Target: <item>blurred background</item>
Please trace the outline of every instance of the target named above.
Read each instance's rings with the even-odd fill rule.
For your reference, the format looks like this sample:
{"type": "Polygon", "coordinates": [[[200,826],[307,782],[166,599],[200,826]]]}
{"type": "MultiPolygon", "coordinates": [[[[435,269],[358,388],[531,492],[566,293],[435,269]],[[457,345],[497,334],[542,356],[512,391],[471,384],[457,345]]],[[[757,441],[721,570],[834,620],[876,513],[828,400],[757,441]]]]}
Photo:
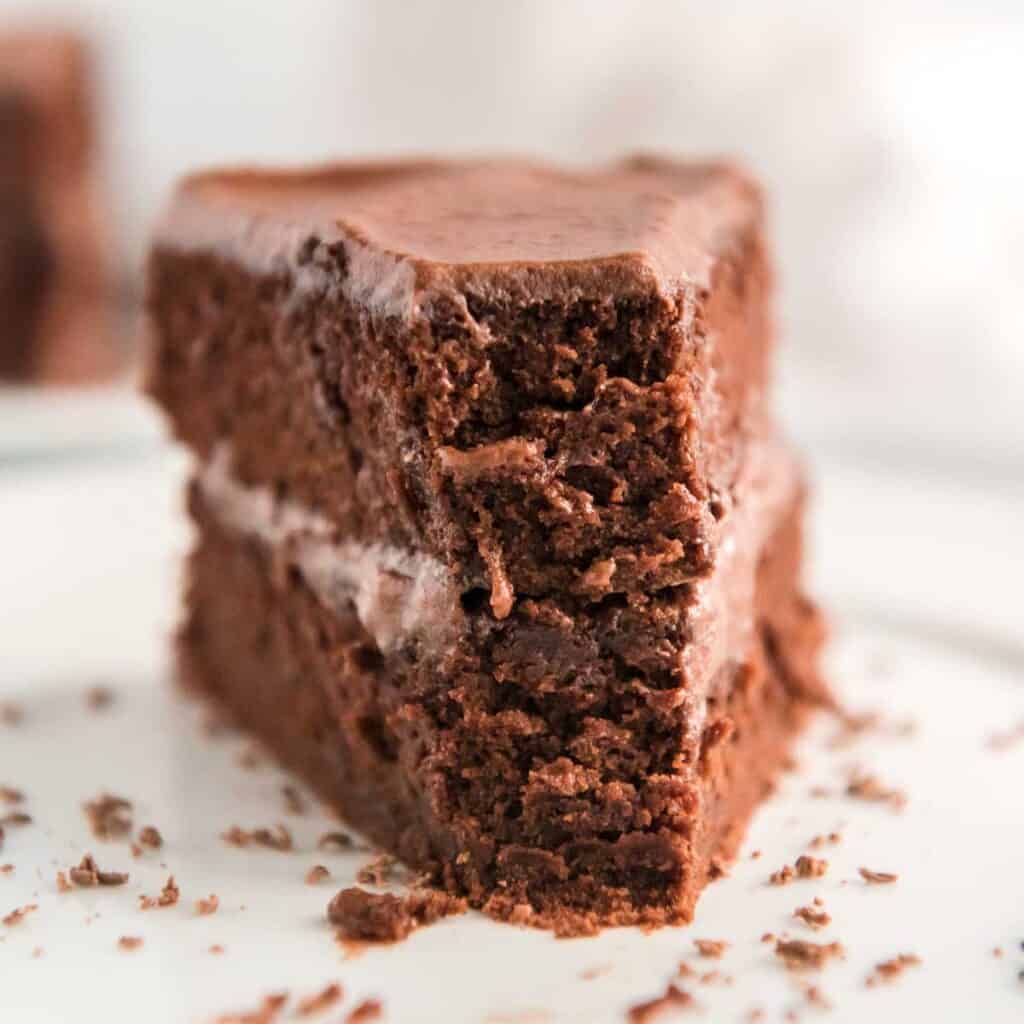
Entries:
{"type": "Polygon", "coordinates": [[[706,4],[652,0],[521,0],[515,3],[301,0],[275,5],[236,0],[0,0],[0,15],[8,22],[76,24],[94,45],[103,181],[121,294],[138,297],[138,272],[151,225],[175,178],[192,167],[225,161],[294,162],[349,155],[513,151],[580,163],[639,148],[736,156],[751,165],[769,187],[779,270],[782,355],[779,363],[784,413],[793,431],[816,451],[965,475],[1019,476],[1024,465],[1024,135],[1019,124],[1024,87],[1024,5],[1015,2],[706,4]]]}

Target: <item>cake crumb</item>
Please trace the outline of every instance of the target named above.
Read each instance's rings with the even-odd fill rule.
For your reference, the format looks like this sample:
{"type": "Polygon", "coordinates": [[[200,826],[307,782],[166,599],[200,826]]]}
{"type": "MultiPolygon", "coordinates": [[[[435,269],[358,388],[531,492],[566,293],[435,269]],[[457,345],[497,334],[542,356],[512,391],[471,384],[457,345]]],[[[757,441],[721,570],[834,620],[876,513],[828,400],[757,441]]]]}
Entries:
{"type": "Polygon", "coordinates": [[[28,813],[21,811],[15,811],[0,817],[0,828],[9,826],[18,827],[22,827],[32,824],[33,819],[28,813]]]}
{"type": "Polygon", "coordinates": [[[246,1012],[225,1014],[216,1018],[215,1024],[272,1024],[277,1020],[287,1001],[288,995],[285,991],[265,996],[257,1010],[246,1012]]]}
{"type": "Polygon", "coordinates": [[[118,838],[130,833],[132,826],[132,803],[124,798],[104,793],[94,800],[86,802],[83,806],[91,830],[96,838],[103,840],[118,838]]]}
{"type": "Polygon", "coordinates": [[[329,878],[331,872],[323,865],[317,864],[310,868],[305,877],[305,883],[308,885],[315,885],[329,878]]]}
{"type": "Polygon", "coordinates": [[[755,849],[751,854],[751,860],[758,860],[762,855],[762,851],[759,849],[755,849]]]}
{"type": "Polygon", "coordinates": [[[38,904],[34,903],[28,903],[12,911],[2,918],[2,924],[8,927],[12,927],[21,923],[27,915],[38,910],[38,904]]]}
{"type": "Polygon", "coordinates": [[[285,806],[286,812],[298,816],[305,814],[307,809],[306,803],[302,795],[296,787],[287,783],[282,788],[282,794],[285,806]]]}
{"type": "Polygon", "coordinates": [[[794,866],[797,878],[804,879],[821,878],[826,874],[828,867],[828,861],[823,859],[814,858],[807,855],[801,855],[796,861],[794,866]]]}
{"type": "Polygon", "coordinates": [[[11,805],[23,803],[25,798],[23,792],[16,788],[5,785],[0,785],[0,803],[11,805]]]}
{"type": "Polygon", "coordinates": [[[436,890],[412,892],[403,897],[387,894],[374,894],[355,886],[339,891],[327,906],[327,919],[339,929],[340,936],[346,939],[379,942],[399,941],[405,938],[416,929],[451,915],[464,912],[467,908],[466,900],[436,890]]]}
{"type": "Polygon", "coordinates": [[[13,863],[6,863],[1,865],[0,866],[0,874],[8,875],[14,873],[15,867],[13,863]]]}
{"type": "Polygon", "coordinates": [[[718,959],[722,957],[729,947],[729,943],[723,940],[695,939],[694,943],[700,956],[706,958],[718,959]]]}
{"type": "Polygon", "coordinates": [[[823,1011],[828,1011],[833,1008],[833,1004],[816,985],[808,985],[804,990],[804,994],[806,999],[809,1004],[823,1011]]]}
{"type": "Polygon", "coordinates": [[[300,1000],[295,1009],[295,1016],[304,1017],[322,1012],[330,1008],[342,998],[342,987],[337,983],[330,983],[318,993],[300,1000]]]}
{"type": "Polygon", "coordinates": [[[12,702],[6,701],[0,704],[0,722],[8,726],[14,727],[21,724],[24,720],[24,713],[20,706],[12,702]]]}
{"type": "Polygon", "coordinates": [[[635,1005],[628,1010],[627,1017],[630,1024],[647,1024],[674,1010],[689,1009],[694,1007],[695,1001],[689,993],[670,983],[662,995],[635,1005]]]}
{"type": "Polygon", "coordinates": [[[67,893],[71,891],[73,887],[69,881],[65,872],[59,869],[56,874],[56,885],[58,893],[67,893]]]}
{"type": "Polygon", "coordinates": [[[141,948],[144,942],[143,938],[138,936],[129,936],[125,935],[118,938],[117,946],[121,951],[130,952],[136,951],[141,948]]]}
{"type": "Polygon", "coordinates": [[[793,867],[787,864],[774,872],[769,877],[769,885],[778,886],[786,885],[794,879],[795,875],[793,867]]]}
{"type": "MultiPolygon", "coordinates": [[[[67,876],[73,884],[80,887],[107,886],[119,886],[127,883],[129,877],[128,873],[105,871],[99,868],[92,854],[86,853],[78,865],[68,870],[67,876]]],[[[58,878],[58,888],[60,883],[58,878]]]]}
{"type": "Polygon", "coordinates": [[[1002,948],[998,946],[993,948],[992,953],[994,958],[1000,959],[1004,956],[1004,952],[1002,948]]]}
{"type": "Polygon", "coordinates": [[[879,984],[891,982],[899,977],[910,967],[921,965],[921,959],[915,954],[900,954],[893,958],[876,964],[872,974],[867,978],[865,983],[866,987],[874,987],[879,984]]]}
{"type": "Polygon", "coordinates": [[[801,940],[780,940],[776,942],[775,953],[789,970],[820,969],[831,959],[844,957],[843,947],[837,942],[822,944],[812,943],[801,940]]]}
{"type": "Polygon", "coordinates": [[[397,863],[396,858],[389,854],[381,853],[368,863],[359,869],[355,879],[362,884],[367,884],[377,886],[382,886],[393,879],[394,870],[397,863]]]}
{"type": "Polygon", "coordinates": [[[858,870],[862,878],[869,884],[890,884],[898,881],[899,875],[895,873],[872,870],[861,866],[858,870]]]}
{"type": "Polygon", "coordinates": [[[246,830],[236,825],[232,826],[222,835],[222,839],[230,845],[243,848],[253,845],[283,852],[291,851],[293,847],[293,840],[290,832],[283,824],[278,824],[271,828],[258,828],[251,830],[246,830]]]}
{"type": "Polygon", "coordinates": [[[865,801],[886,804],[895,811],[901,810],[906,806],[907,798],[903,791],[883,785],[877,777],[873,775],[854,774],[847,785],[846,794],[851,797],[865,801]]]}
{"type": "Polygon", "coordinates": [[[221,944],[213,944],[208,948],[208,952],[213,955],[222,955],[225,951],[225,947],[221,944]]]}
{"type": "Polygon", "coordinates": [[[140,909],[145,910],[174,906],[178,903],[180,896],[180,891],[173,876],[170,876],[157,897],[151,897],[143,895],[139,895],[140,909]]]}
{"type": "MultiPolygon", "coordinates": [[[[580,974],[581,979],[586,980],[592,980],[605,975],[611,971],[611,965],[604,964],[584,969],[580,974]]],[[[685,965],[681,964],[680,969],[685,965]]]]}
{"type": "Polygon", "coordinates": [[[218,896],[211,893],[208,897],[197,900],[195,906],[197,915],[202,916],[208,916],[216,913],[219,908],[219,900],[218,896]]]}
{"type": "Polygon", "coordinates": [[[363,1024],[381,1019],[383,1015],[383,1004],[377,999],[370,998],[362,1001],[348,1013],[345,1019],[346,1024],[363,1024]]]}
{"type": "Polygon", "coordinates": [[[317,842],[318,849],[331,849],[342,850],[351,849],[354,845],[353,838],[344,832],[336,831],[324,833],[317,842]]]}
{"type": "Polygon", "coordinates": [[[114,693],[109,687],[102,685],[96,685],[87,690],[85,696],[85,702],[88,709],[94,711],[102,711],[108,709],[114,702],[114,693]]]}
{"type": "Polygon", "coordinates": [[[827,845],[837,845],[841,840],[841,835],[837,832],[832,832],[825,835],[816,835],[808,842],[809,849],[816,850],[820,849],[827,845]]]}
{"type": "Polygon", "coordinates": [[[766,943],[770,943],[775,941],[776,937],[773,932],[768,931],[762,934],[759,942],[766,943]]]}
{"type": "Polygon", "coordinates": [[[825,911],[811,906],[802,906],[794,910],[793,916],[801,920],[810,927],[817,930],[827,927],[832,921],[831,915],[825,911]]]}
{"type": "Polygon", "coordinates": [[[32,951],[32,959],[39,959],[43,957],[45,951],[43,947],[37,945],[32,951]]]}
{"type": "Polygon", "coordinates": [[[151,825],[142,828],[138,834],[138,843],[142,846],[152,849],[159,849],[163,847],[164,842],[161,832],[155,827],[151,825]]]}

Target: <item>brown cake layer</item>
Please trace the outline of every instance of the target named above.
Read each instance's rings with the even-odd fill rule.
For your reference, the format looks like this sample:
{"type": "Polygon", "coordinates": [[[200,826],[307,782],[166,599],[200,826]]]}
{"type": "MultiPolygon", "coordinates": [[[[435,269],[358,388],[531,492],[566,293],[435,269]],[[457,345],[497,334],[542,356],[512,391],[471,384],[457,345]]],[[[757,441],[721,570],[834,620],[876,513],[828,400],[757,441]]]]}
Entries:
{"type": "Polygon", "coordinates": [[[76,383],[104,379],[117,367],[95,182],[90,68],[84,44],[73,36],[57,32],[19,32],[0,35],[0,377],[7,380],[76,383]]]}
{"type": "Polygon", "coordinates": [[[762,433],[770,325],[760,199],[751,182],[731,168],[635,159],[604,171],[575,174],[522,163],[352,166],[308,174],[218,174],[193,179],[180,189],[151,261],[149,308],[157,343],[152,387],[180,437],[204,457],[225,440],[231,444],[234,470],[243,481],[282,487],[351,536],[429,553],[454,568],[464,590],[485,587],[496,615],[506,614],[516,595],[537,597],[563,592],[593,597],[677,584],[701,575],[712,565],[715,521],[729,500],[738,454],[747,438],[762,433]]]}
{"type": "Polygon", "coordinates": [[[595,609],[546,630],[536,610],[519,609],[504,622],[489,621],[442,667],[397,652],[384,657],[354,610],[331,609],[284,552],[222,524],[194,487],[191,505],[203,538],[190,563],[189,619],[180,640],[187,677],[197,689],[213,696],[296,767],[355,827],[495,915],[576,932],[604,923],[688,921],[701,887],[735,851],[752,810],[770,787],[809,706],[824,693],[815,667],[823,630],[819,618],[798,591],[801,502],[791,500],[758,561],[750,641],[722,664],[717,690],[694,732],[682,691],[643,679],[616,654],[642,645],[671,644],[669,620],[692,620],[685,592],[667,598],[659,626],[624,609],[595,609]]]}

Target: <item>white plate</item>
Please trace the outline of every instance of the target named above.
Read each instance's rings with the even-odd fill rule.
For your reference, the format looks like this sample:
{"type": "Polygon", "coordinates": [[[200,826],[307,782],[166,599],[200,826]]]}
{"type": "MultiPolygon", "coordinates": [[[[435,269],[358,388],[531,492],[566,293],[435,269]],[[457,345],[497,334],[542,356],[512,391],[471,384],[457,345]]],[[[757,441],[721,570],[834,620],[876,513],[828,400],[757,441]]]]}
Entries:
{"type": "Polygon", "coordinates": [[[187,540],[180,513],[181,456],[166,454],[144,460],[67,465],[59,473],[28,466],[0,477],[0,543],[2,551],[0,699],[14,700],[25,712],[21,725],[0,728],[0,783],[23,788],[34,825],[9,829],[0,861],[15,864],[14,874],[0,876],[0,914],[32,901],[39,907],[19,925],[0,929],[0,1021],[202,1022],[256,1006],[264,994],[282,989],[303,997],[336,980],[345,987],[344,1004],[310,1020],[336,1022],[362,997],[380,997],[390,1022],[619,1022],[629,1006],[662,992],[683,959],[699,972],[717,969],[729,983],[681,979],[712,1021],[741,1021],[758,1006],[772,1022],[793,1009],[814,1020],[800,985],[815,983],[834,1005],[829,1022],[1024,1020],[1024,870],[1024,744],[1000,753],[987,747],[988,736],[1024,719],[1024,659],[1017,598],[1005,568],[1024,565],[1019,491],[980,494],[824,466],[817,531],[819,590],[838,615],[831,669],[838,689],[855,709],[882,708],[892,721],[916,721],[914,736],[869,735],[847,750],[827,749],[834,727],[821,720],[800,746],[800,767],[757,814],[733,874],[707,889],[693,927],[658,931],[612,930],[592,939],[565,941],[468,915],[425,929],[401,944],[347,957],[324,920],[325,904],[369,856],[318,852],[314,840],[333,823],[318,810],[298,818],[285,814],[280,788],[286,776],[272,764],[247,772],[237,763],[244,739],[202,736],[197,709],[167,687],[166,635],[174,618],[178,557],[187,540]],[[105,789],[133,799],[137,825],[156,823],[166,838],[165,849],[135,861],[124,843],[98,843],[88,832],[80,804],[105,789]],[[817,941],[841,940],[847,958],[805,978],[784,971],[761,936],[766,931],[817,941]],[[820,853],[830,861],[826,877],[778,888],[765,885],[768,873],[806,851],[810,837],[839,829],[843,842],[820,853]],[[845,798],[841,790],[854,761],[908,793],[903,813],[845,798]],[[57,893],[55,873],[93,851],[102,867],[132,874],[126,887],[57,893]],[[230,848],[218,837],[229,825],[262,826],[279,821],[293,829],[297,853],[230,848]],[[873,964],[901,953],[916,953],[923,961],[888,986],[864,987],[873,964]],[[183,895],[177,907],[141,912],[136,897],[156,893],[172,871],[183,895]],[[835,923],[818,935],[790,915],[819,895],[835,923]],[[105,712],[87,710],[82,694],[98,681],[114,688],[117,702],[105,712]],[[693,938],[725,939],[732,945],[720,962],[697,960],[693,938]],[[860,866],[900,873],[895,885],[867,886],[857,873],[860,866]],[[331,882],[309,887],[302,878],[315,862],[329,866],[331,882]],[[215,916],[196,916],[194,902],[214,892],[221,901],[215,916]],[[133,954],[116,950],[120,935],[143,936],[145,945],[133,954]],[[833,794],[822,800],[808,797],[816,785],[833,794]]]}
{"type": "Polygon", "coordinates": [[[159,415],[139,397],[133,381],[126,379],[117,385],[90,388],[39,388],[0,386],[0,468],[47,459],[52,460],[86,456],[138,454],[139,450],[150,450],[162,440],[163,432],[159,415]]]}

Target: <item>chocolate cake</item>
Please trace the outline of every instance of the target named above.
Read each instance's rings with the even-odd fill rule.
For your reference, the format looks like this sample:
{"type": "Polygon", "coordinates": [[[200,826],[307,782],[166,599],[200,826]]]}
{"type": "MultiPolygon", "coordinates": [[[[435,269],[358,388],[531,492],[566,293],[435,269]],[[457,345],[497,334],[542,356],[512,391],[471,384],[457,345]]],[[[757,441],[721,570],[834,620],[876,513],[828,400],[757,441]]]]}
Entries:
{"type": "Polygon", "coordinates": [[[0,380],[72,383],[102,379],[114,371],[116,356],[109,318],[109,298],[96,205],[89,65],[83,44],[73,36],[52,32],[19,32],[0,36],[0,380]]]}
{"type": "Polygon", "coordinates": [[[197,460],[188,503],[199,537],[191,558],[180,657],[184,678],[231,710],[375,842],[493,915],[573,933],[606,924],[688,921],[701,888],[734,852],[752,810],[770,788],[809,709],[827,695],[816,671],[822,624],[799,587],[804,489],[798,466],[769,415],[770,281],[758,188],[732,166],[638,158],[607,168],[577,173],[518,161],[341,165],[302,172],[219,171],[183,183],[157,236],[149,267],[148,312],[153,341],[150,389],[197,460]]]}

